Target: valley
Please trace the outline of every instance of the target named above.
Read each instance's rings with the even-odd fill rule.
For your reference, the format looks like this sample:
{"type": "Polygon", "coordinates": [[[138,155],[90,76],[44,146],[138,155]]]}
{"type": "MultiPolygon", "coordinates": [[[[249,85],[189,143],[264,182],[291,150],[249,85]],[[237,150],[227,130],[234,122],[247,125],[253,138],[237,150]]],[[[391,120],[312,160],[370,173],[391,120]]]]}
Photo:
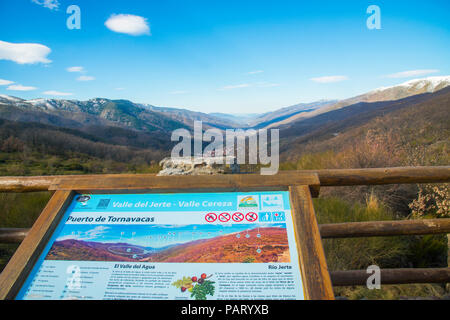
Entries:
{"type": "MultiPolygon", "coordinates": [[[[396,86],[374,90],[359,96],[340,101],[329,100],[300,104],[267,113],[239,116],[216,113],[208,114],[186,110],[140,104],[125,100],[113,100],[97,98],[86,101],[46,99],[25,100],[15,97],[0,95],[0,137],[2,141],[0,148],[0,175],[20,175],[142,172],[155,172],[159,171],[158,162],[169,154],[175,143],[171,141],[171,131],[181,128],[193,130],[193,121],[203,120],[203,129],[214,128],[247,129],[280,128],[280,156],[282,161],[295,161],[304,154],[330,151],[337,152],[364,136],[364,131],[370,127],[375,131],[378,121],[395,116],[400,123],[405,116],[416,122],[421,119],[409,115],[419,108],[442,133],[448,132],[448,101],[450,76],[413,80],[396,86]]],[[[430,127],[422,121],[418,126],[430,127]]],[[[397,130],[393,122],[392,129],[397,130]]]]}

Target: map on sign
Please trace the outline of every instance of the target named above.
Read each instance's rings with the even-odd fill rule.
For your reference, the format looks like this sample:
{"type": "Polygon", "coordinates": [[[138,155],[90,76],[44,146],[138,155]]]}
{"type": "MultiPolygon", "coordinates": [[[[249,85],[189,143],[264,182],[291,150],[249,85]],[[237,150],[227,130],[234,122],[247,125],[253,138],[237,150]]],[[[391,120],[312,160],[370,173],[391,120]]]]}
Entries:
{"type": "Polygon", "coordinates": [[[160,299],[166,300],[187,299],[304,299],[299,267],[298,254],[293,229],[288,192],[275,192],[256,192],[248,194],[239,192],[183,194],[111,194],[77,195],[70,205],[16,298],[23,299],[160,299]],[[271,211],[262,203],[264,199],[270,202],[271,211]]]}

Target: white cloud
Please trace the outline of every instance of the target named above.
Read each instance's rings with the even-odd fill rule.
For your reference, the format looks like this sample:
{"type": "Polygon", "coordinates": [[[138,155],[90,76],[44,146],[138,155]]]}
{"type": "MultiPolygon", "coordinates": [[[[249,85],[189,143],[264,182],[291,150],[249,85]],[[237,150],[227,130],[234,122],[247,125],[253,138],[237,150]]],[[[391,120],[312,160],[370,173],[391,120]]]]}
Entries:
{"type": "Polygon", "coordinates": [[[412,70],[400,72],[388,75],[387,75],[384,77],[391,78],[407,78],[411,77],[422,76],[434,73],[437,73],[441,70],[434,69],[423,69],[419,70],[412,70]]]}
{"type": "Polygon", "coordinates": [[[8,60],[13,61],[19,64],[51,63],[51,60],[47,59],[48,53],[50,55],[51,49],[42,44],[32,43],[11,43],[3,41],[0,41],[0,60],[8,60]]]}
{"type": "Polygon", "coordinates": [[[234,89],[250,87],[252,85],[248,84],[239,84],[237,85],[230,85],[222,87],[220,90],[230,90],[234,89]]]}
{"type": "Polygon", "coordinates": [[[119,88],[115,88],[115,90],[120,91],[125,90],[125,88],[121,87],[117,87],[119,88]]]}
{"type": "Polygon", "coordinates": [[[249,75],[257,74],[265,72],[262,70],[255,70],[257,71],[253,71],[246,73],[249,75]]]}
{"type": "Polygon", "coordinates": [[[31,0],[32,2],[42,6],[50,9],[51,10],[58,10],[59,6],[59,4],[58,0],[31,0]]]}
{"type": "Polygon", "coordinates": [[[313,78],[309,79],[311,80],[318,83],[331,83],[344,81],[350,79],[346,76],[338,75],[334,76],[326,76],[313,78]]]}
{"type": "Polygon", "coordinates": [[[150,35],[150,28],[146,18],[134,15],[126,14],[114,14],[109,17],[109,19],[105,22],[105,26],[112,31],[131,35],[135,36],[142,35],[150,35]]]}
{"type": "Polygon", "coordinates": [[[29,86],[25,86],[18,84],[16,85],[10,85],[7,89],[7,90],[16,91],[32,91],[38,89],[35,87],[29,86]]]}
{"type": "Polygon", "coordinates": [[[95,80],[95,77],[91,76],[81,76],[77,78],[77,81],[91,81],[95,80]]]}
{"type": "Polygon", "coordinates": [[[72,93],[71,93],[56,91],[51,90],[49,91],[42,92],[46,95],[57,96],[70,96],[74,94],[72,93]]]}
{"type": "Polygon", "coordinates": [[[14,83],[15,82],[7,80],[1,79],[0,80],[0,85],[9,85],[14,83]]]}
{"type": "Polygon", "coordinates": [[[66,69],[69,72],[77,72],[81,73],[85,72],[85,71],[84,67],[80,66],[73,66],[75,67],[70,67],[66,69]]]}

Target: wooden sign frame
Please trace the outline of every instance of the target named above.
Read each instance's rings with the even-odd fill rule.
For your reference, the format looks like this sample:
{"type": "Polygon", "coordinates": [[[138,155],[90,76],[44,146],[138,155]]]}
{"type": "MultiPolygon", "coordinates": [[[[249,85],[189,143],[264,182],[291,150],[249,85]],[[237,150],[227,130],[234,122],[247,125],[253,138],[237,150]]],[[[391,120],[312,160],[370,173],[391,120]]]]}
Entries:
{"type": "Polygon", "coordinates": [[[14,299],[21,288],[61,220],[67,208],[77,194],[92,194],[109,193],[113,194],[136,193],[171,193],[194,192],[258,191],[289,190],[294,229],[305,299],[310,300],[330,300],[334,299],[331,281],[326,261],[313,205],[312,197],[318,196],[320,184],[317,174],[296,172],[288,176],[283,175],[263,176],[254,174],[238,175],[192,176],[172,176],[136,175],[103,175],[98,178],[91,177],[62,177],[49,188],[55,192],[26,237],[0,275],[0,299],[14,299]]]}

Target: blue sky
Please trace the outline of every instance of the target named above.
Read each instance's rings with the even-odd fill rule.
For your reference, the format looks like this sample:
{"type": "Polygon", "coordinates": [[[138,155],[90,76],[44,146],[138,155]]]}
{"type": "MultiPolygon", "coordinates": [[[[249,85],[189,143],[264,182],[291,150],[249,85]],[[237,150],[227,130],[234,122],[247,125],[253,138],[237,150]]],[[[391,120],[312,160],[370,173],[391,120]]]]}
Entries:
{"type": "Polygon", "coordinates": [[[179,0],[152,1],[130,0],[126,1],[38,0],[0,0],[0,93],[31,99],[39,97],[76,99],[83,100],[96,97],[119,98],[160,106],[181,107],[204,112],[250,113],[268,111],[302,102],[309,102],[321,99],[347,98],[379,87],[393,85],[415,78],[450,74],[450,24],[448,17],[450,2],[446,0],[424,1],[289,1],[217,0],[213,1],[179,0]],[[74,4],[81,8],[81,30],[70,30],[66,27],[67,7],[74,4]],[[381,30],[369,30],[366,25],[368,5],[379,5],[381,12],[381,30]],[[110,20],[113,14],[116,18],[123,14],[139,17],[136,34],[123,33],[127,20],[110,20]],[[15,45],[24,43],[35,45],[24,51],[35,54],[26,56],[15,45]],[[70,67],[83,67],[77,72],[68,72],[70,67]]]}

